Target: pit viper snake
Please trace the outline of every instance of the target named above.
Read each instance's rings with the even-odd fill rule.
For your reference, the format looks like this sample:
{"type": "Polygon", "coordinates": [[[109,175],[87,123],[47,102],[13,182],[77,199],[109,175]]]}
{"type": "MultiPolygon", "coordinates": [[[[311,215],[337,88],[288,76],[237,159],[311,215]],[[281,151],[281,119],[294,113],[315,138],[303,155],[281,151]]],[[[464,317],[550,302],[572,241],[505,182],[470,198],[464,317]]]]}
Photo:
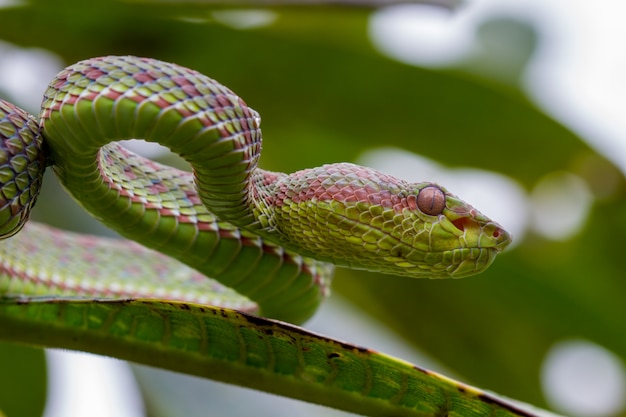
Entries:
{"type": "MultiPolygon", "coordinates": [[[[106,311],[107,332],[123,307],[134,309],[136,317],[141,309],[186,310],[200,316],[210,310],[219,320],[244,321],[234,339],[245,343],[242,327],[266,334],[270,345],[280,339],[280,332],[304,332],[298,328],[259,316],[300,324],[311,316],[328,291],[334,266],[354,268],[410,277],[455,278],[481,273],[510,242],[510,236],[503,228],[443,188],[430,182],[410,183],[366,167],[345,163],[330,164],[289,174],[265,171],[257,167],[261,146],[260,116],[229,89],[194,70],[148,58],[110,56],[86,60],[65,68],[47,87],[38,119],[10,103],[0,100],[0,232],[5,239],[0,244],[0,297],[6,301],[0,315],[7,323],[0,338],[12,338],[6,333],[51,320],[73,334],[81,332],[66,322],[68,308],[79,308],[83,318],[98,322],[94,308],[106,311]],[[69,233],[31,222],[26,224],[47,166],[51,166],[66,190],[92,215],[133,242],[69,233]],[[191,173],[156,163],[126,150],[117,141],[136,138],[164,145],[190,163],[191,173]],[[153,307],[148,300],[161,300],[162,307],[153,307]],[[54,317],[44,317],[46,307],[54,317]]],[[[402,404],[400,392],[412,390],[409,377],[400,375],[399,391],[388,395],[402,404]]],[[[270,348],[273,364],[256,368],[276,368],[276,346],[270,348]]],[[[231,347],[237,357],[255,346],[231,347]]],[[[464,387],[466,394],[484,400],[483,393],[464,387]]],[[[220,366],[213,364],[217,379],[234,381],[220,375],[220,366]]],[[[369,355],[369,350],[357,348],[354,352],[369,355]]],[[[129,319],[137,334],[137,319],[129,319]]],[[[327,353],[326,362],[338,357],[327,353]]]]}

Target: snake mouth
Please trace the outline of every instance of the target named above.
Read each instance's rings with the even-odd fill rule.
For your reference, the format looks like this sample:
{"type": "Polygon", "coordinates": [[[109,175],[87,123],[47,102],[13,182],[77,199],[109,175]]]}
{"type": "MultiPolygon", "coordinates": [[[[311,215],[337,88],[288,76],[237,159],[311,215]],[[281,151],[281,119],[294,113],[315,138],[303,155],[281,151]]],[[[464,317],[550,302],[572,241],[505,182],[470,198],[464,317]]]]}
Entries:
{"type": "MultiPolygon", "coordinates": [[[[451,278],[461,278],[477,274],[485,270],[492,264],[498,254],[502,248],[494,247],[489,248],[465,248],[449,251],[452,261],[446,270],[451,278]]],[[[444,260],[446,257],[447,253],[444,253],[444,260]]]]}
{"type": "Polygon", "coordinates": [[[386,258],[387,261],[394,264],[392,273],[396,275],[406,276],[416,278],[444,279],[447,278],[462,278],[477,274],[485,270],[492,264],[501,249],[494,247],[473,247],[471,248],[458,248],[444,251],[432,252],[424,258],[424,254],[417,255],[415,252],[415,259],[410,255],[400,258],[386,258]]]}
{"type": "Polygon", "coordinates": [[[512,239],[510,233],[497,223],[492,221],[482,222],[476,221],[466,217],[462,217],[449,222],[462,233],[461,242],[467,247],[473,247],[477,249],[487,248],[496,250],[496,254],[501,252],[510,244],[512,239]]]}

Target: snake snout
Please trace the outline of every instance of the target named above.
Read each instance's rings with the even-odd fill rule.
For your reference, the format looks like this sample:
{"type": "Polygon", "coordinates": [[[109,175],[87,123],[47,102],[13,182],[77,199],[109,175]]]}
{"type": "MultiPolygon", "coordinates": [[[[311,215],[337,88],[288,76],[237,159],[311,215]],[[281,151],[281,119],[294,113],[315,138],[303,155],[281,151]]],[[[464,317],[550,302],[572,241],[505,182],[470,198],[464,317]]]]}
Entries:
{"type": "Polygon", "coordinates": [[[462,217],[451,222],[461,231],[464,232],[464,238],[469,246],[480,248],[493,248],[498,253],[505,249],[511,242],[511,235],[504,228],[494,221],[476,218],[462,217]]]}
{"type": "Polygon", "coordinates": [[[447,206],[447,210],[443,213],[449,222],[448,225],[452,224],[457,231],[448,230],[460,237],[462,246],[467,248],[494,249],[496,254],[504,250],[511,242],[511,235],[500,225],[470,205],[464,202],[454,195],[448,194],[446,196],[447,206]]]}
{"type": "Polygon", "coordinates": [[[497,223],[492,223],[493,229],[492,227],[491,236],[495,242],[494,248],[499,252],[503,251],[511,242],[512,240],[511,234],[508,232],[497,223]]]}
{"type": "Polygon", "coordinates": [[[493,248],[498,253],[504,250],[511,242],[511,235],[502,226],[492,221],[480,225],[479,228],[477,243],[476,247],[483,248],[493,248]]]}

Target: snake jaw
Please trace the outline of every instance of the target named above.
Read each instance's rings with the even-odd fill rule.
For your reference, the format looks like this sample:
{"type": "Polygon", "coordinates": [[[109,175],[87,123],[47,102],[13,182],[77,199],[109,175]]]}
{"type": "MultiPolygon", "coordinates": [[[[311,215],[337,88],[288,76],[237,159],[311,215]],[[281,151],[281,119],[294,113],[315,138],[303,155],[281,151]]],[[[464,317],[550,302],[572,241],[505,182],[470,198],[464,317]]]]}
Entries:
{"type": "MultiPolygon", "coordinates": [[[[449,272],[451,278],[462,278],[476,274],[488,268],[493,262],[498,252],[495,248],[473,248],[469,250],[469,255],[466,255],[462,261],[450,268],[449,272]]],[[[468,251],[466,249],[458,251],[468,251]]]]}

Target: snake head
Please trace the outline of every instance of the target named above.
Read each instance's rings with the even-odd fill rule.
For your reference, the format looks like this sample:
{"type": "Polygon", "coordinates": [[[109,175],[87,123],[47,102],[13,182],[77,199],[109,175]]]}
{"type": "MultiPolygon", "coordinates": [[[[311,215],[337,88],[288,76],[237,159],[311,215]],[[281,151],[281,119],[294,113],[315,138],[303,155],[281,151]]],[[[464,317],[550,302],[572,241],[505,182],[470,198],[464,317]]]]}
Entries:
{"type": "Polygon", "coordinates": [[[476,274],[486,269],[494,259],[511,241],[510,235],[500,226],[442,187],[432,183],[409,183],[375,170],[351,164],[341,163],[298,172],[284,178],[278,186],[275,199],[279,232],[306,254],[338,265],[412,277],[443,278],[457,278],[476,274]]]}
{"type": "MultiPolygon", "coordinates": [[[[428,183],[414,184],[415,203],[407,213],[409,218],[417,219],[414,223],[415,228],[418,232],[414,237],[414,246],[423,246],[424,242],[420,237],[419,227],[421,223],[428,232],[428,252],[425,258],[428,264],[433,264],[438,271],[432,277],[448,277],[459,278],[475,274],[483,271],[492,263],[498,253],[505,249],[511,242],[511,236],[504,228],[486,216],[439,185],[428,183]]],[[[415,254],[416,259],[421,259],[421,254],[415,254]]],[[[411,260],[412,256],[410,252],[407,257],[411,260]]]]}

